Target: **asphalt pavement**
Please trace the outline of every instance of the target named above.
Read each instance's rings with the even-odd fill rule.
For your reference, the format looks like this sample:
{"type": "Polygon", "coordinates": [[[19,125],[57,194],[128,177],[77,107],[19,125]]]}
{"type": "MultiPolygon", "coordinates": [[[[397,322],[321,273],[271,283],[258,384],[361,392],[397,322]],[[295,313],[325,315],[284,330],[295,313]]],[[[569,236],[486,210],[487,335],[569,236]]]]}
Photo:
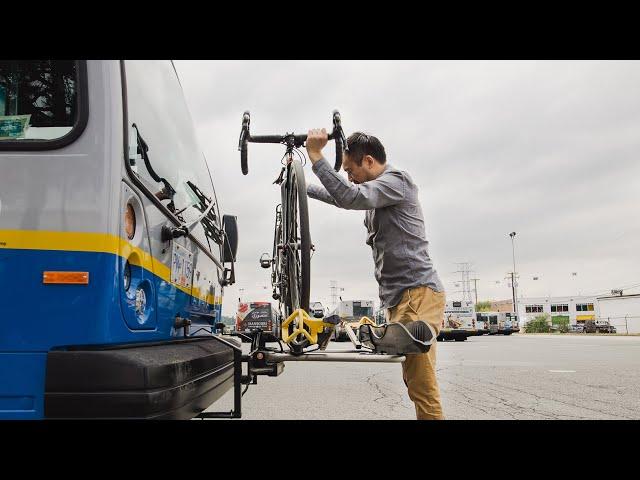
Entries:
{"type": "MultiPolygon", "coordinates": [[[[509,336],[491,336],[471,337],[465,342],[439,342],[437,370],[445,416],[449,419],[640,419],[640,337],[589,335],[535,335],[516,334],[509,336]]],[[[251,385],[242,400],[242,419],[347,419],[354,420],[415,419],[415,412],[402,379],[400,364],[287,362],[283,373],[277,377],[258,377],[258,385],[251,385]]],[[[207,410],[212,411],[227,411],[233,408],[233,397],[230,391],[207,410]]],[[[331,342],[328,349],[353,350],[350,342],[331,342]]]]}

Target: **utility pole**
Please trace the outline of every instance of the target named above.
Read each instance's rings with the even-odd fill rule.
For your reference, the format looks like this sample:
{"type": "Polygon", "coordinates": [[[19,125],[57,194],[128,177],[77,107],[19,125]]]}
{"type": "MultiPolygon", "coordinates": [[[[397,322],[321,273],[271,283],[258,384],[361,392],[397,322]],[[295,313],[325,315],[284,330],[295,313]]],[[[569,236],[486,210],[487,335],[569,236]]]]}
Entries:
{"type": "Polygon", "coordinates": [[[472,280],[474,283],[475,303],[477,306],[478,301],[477,286],[477,281],[481,279],[477,278],[473,278],[469,280],[472,280]]]}
{"type": "Polygon", "coordinates": [[[332,308],[336,309],[338,297],[338,292],[340,292],[344,291],[344,288],[338,288],[338,286],[337,281],[333,280],[331,280],[329,284],[330,286],[330,293],[332,308]]]}
{"type": "MultiPolygon", "coordinates": [[[[517,293],[515,280],[516,274],[515,258],[515,254],[514,237],[516,236],[516,232],[514,231],[509,234],[510,238],[511,236],[512,247],[513,261],[512,282],[513,305],[514,313],[517,317],[517,293]]],[[[519,318],[518,321],[519,323],[519,318]]]]}
{"type": "Polygon", "coordinates": [[[333,308],[335,308],[337,304],[337,283],[335,280],[331,280],[330,283],[330,290],[331,304],[333,308]]]}
{"type": "Polygon", "coordinates": [[[516,293],[515,289],[516,285],[516,281],[518,277],[515,273],[516,272],[507,272],[506,277],[505,275],[504,279],[510,281],[512,290],[512,295],[513,309],[514,313],[517,313],[516,308],[516,293]]]}

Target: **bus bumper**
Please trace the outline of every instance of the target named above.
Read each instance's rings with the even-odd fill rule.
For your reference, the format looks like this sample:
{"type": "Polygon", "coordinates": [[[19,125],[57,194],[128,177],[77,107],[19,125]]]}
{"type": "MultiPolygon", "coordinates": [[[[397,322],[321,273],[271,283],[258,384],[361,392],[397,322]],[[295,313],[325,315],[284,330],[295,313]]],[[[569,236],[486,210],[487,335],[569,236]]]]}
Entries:
{"type": "Polygon", "coordinates": [[[124,346],[117,348],[91,348],[49,352],[47,356],[44,418],[99,418],[176,419],[190,419],[208,407],[234,386],[234,347],[212,337],[198,337],[164,343],[124,346]]]}

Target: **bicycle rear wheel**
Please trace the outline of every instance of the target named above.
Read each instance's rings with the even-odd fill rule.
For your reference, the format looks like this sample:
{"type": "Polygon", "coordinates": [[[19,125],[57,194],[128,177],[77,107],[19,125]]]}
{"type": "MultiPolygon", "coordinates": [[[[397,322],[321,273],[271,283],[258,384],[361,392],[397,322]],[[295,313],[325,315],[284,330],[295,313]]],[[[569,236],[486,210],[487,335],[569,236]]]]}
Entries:
{"type": "Polygon", "coordinates": [[[286,186],[282,191],[283,201],[283,218],[285,238],[284,245],[286,253],[286,267],[287,277],[286,281],[285,312],[287,317],[294,311],[299,308],[308,312],[310,300],[310,262],[311,242],[309,228],[308,206],[307,202],[306,185],[303,169],[297,158],[289,164],[286,186]]]}

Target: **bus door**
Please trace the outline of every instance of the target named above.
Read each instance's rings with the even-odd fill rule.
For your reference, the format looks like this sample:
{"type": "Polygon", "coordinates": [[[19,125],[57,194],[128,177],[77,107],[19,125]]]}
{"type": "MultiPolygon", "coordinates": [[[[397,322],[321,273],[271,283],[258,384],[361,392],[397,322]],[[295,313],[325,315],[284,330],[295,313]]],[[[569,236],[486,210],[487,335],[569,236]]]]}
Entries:
{"type": "Polygon", "coordinates": [[[155,280],[152,296],[157,305],[158,328],[168,332],[177,325],[176,318],[188,317],[195,323],[201,322],[213,325],[219,318],[222,293],[221,285],[222,223],[208,166],[199,148],[192,122],[177,74],[172,63],[168,61],[127,61],[122,62],[126,102],[125,129],[127,140],[127,150],[124,181],[131,189],[138,191],[148,228],[150,260],[147,264],[155,280]]]}

